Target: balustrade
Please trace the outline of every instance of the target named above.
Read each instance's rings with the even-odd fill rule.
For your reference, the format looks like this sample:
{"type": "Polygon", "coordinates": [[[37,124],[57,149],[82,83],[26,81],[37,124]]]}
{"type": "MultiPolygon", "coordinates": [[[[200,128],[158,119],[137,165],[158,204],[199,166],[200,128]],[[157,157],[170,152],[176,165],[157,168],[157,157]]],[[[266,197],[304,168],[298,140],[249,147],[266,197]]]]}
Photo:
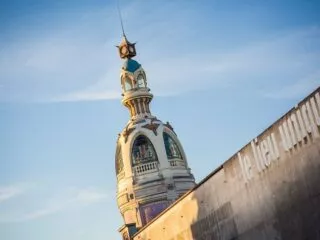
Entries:
{"type": "Polygon", "coordinates": [[[158,167],[158,162],[150,162],[148,163],[140,164],[134,167],[135,173],[138,175],[140,175],[148,173],[157,171],[158,167]]]}
{"type": "Polygon", "coordinates": [[[181,160],[169,160],[170,166],[173,167],[185,166],[185,161],[181,160]]]}

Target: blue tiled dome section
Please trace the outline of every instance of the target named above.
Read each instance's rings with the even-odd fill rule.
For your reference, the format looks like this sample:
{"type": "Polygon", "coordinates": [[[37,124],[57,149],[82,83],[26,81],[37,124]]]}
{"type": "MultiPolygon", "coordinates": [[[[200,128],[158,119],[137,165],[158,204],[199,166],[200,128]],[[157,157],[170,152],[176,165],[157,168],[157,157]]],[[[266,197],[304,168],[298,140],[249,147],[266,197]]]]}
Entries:
{"type": "Polygon", "coordinates": [[[125,70],[130,72],[133,73],[141,66],[137,61],[131,59],[127,59],[124,63],[122,68],[125,70]]]}

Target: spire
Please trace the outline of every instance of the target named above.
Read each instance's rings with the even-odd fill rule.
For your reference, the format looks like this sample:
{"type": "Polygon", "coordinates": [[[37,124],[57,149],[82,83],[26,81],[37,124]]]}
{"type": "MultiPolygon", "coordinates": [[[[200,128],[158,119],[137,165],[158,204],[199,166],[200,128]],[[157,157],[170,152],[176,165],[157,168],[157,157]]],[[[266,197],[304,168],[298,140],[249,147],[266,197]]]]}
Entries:
{"type": "Polygon", "coordinates": [[[125,34],[123,23],[122,15],[121,12],[120,7],[119,0],[117,2],[117,7],[120,20],[122,30],[123,36],[124,37],[126,37],[125,34]]]}
{"type": "Polygon", "coordinates": [[[122,59],[129,59],[135,56],[136,56],[135,43],[131,43],[127,40],[126,35],[124,29],[123,21],[120,8],[119,1],[119,0],[117,2],[117,7],[121,25],[122,33],[123,36],[119,46],[117,46],[119,50],[119,54],[122,59]]]}

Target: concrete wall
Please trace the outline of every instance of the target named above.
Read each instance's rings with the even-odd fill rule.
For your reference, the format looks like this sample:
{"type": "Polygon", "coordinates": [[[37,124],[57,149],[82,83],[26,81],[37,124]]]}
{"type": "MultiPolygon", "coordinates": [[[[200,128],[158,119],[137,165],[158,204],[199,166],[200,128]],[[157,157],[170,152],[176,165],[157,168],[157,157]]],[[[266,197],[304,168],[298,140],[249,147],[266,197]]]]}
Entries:
{"type": "Polygon", "coordinates": [[[136,234],[133,240],[170,240],[193,239],[201,240],[218,239],[291,239],[320,239],[320,99],[319,88],[260,135],[253,140],[201,182],[193,189],[136,234]]]}

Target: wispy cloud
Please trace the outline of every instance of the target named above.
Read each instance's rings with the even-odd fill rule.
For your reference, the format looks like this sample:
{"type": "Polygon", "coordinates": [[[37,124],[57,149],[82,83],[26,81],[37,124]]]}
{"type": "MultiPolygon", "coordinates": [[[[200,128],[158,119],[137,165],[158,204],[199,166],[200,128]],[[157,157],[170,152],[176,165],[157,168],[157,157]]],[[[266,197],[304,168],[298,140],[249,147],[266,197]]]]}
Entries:
{"type": "Polygon", "coordinates": [[[265,97],[275,99],[285,99],[298,98],[304,96],[309,93],[313,90],[320,86],[320,71],[318,71],[304,78],[297,81],[292,84],[286,86],[275,91],[267,92],[263,94],[265,97]]]}
{"type": "MultiPolygon", "coordinates": [[[[245,84],[254,86],[258,89],[268,86],[268,91],[294,83],[318,70],[317,62],[320,58],[320,50],[317,44],[320,40],[320,30],[318,26],[311,26],[300,29],[294,29],[277,31],[241,43],[235,42],[222,49],[215,48],[214,32],[208,32],[206,39],[200,36],[195,39],[205,40],[208,44],[200,46],[188,39],[191,30],[186,26],[194,26],[198,24],[190,16],[193,10],[189,8],[180,9],[177,13],[175,3],[166,3],[151,14],[147,14],[146,4],[142,0],[130,4],[123,9],[124,16],[131,20],[126,28],[133,29],[134,35],[132,40],[138,40],[138,53],[137,60],[141,62],[146,71],[149,85],[155,95],[174,95],[198,89],[206,89],[210,87],[240,87],[245,84]],[[156,18],[166,13],[170,8],[175,13],[169,18],[156,18]],[[167,33],[154,36],[155,28],[157,33],[167,33]],[[136,30],[135,25],[141,26],[136,30]],[[179,34],[175,33],[179,28],[179,34]],[[283,80],[280,84],[279,78],[283,80]]],[[[0,100],[11,101],[51,101],[55,102],[74,101],[90,101],[120,98],[120,86],[119,73],[121,65],[115,46],[119,42],[120,32],[114,24],[115,12],[108,9],[101,9],[78,13],[83,17],[77,18],[77,22],[69,22],[61,31],[57,30],[54,34],[29,37],[23,42],[18,42],[9,43],[2,51],[0,57],[0,82],[3,86],[0,100]],[[105,27],[109,27],[106,34],[100,34],[105,32],[105,27]]],[[[198,30],[211,31],[206,25],[200,24],[198,30]]],[[[223,30],[221,30],[221,38],[223,38],[223,30]]]]}
{"type": "Polygon", "coordinates": [[[29,189],[30,189],[31,185],[32,184],[28,184],[24,183],[26,184],[20,184],[5,186],[0,186],[0,203],[1,203],[8,200],[23,194],[29,189]]]}
{"type": "Polygon", "coordinates": [[[108,80],[109,74],[106,74],[105,76],[100,79],[95,83],[81,90],[75,90],[69,93],[56,96],[48,100],[48,101],[53,102],[59,102],[80,101],[87,101],[104,100],[117,99],[121,97],[121,93],[119,89],[113,89],[109,90],[108,83],[107,78],[108,80]]]}
{"type": "Polygon", "coordinates": [[[101,90],[91,91],[81,90],[83,91],[78,91],[69,93],[64,95],[58,96],[48,100],[50,102],[67,102],[86,101],[106,100],[107,100],[120,98],[121,94],[121,93],[114,90],[115,91],[105,91],[101,90]]]}
{"type": "Polygon", "coordinates": [[[86,188],[88,189],[82,189],[77,191],[73,201],[74,202],[81,204],[88,205],[86,204],[91,204],[108,200],[111,196],[111,193],[108,193],[108,192],[96,189],[86,188]]]}
{"type": "MultiPolygon", "coordinates": [[[[291,84],[299,81],[299,77],[305,79],[309,77],[310,73],[318,70],[316,64],[317,59],[320,59],[320,51],[309,52],[304,49],[304,43],[309,42],[320,41],[320,29],[316,27],[312,27],[307,29],[292,31],[267,41],[259,41],[246,46],[216,54],[211,53],[214,50],[203,52],[200,48],[198,54],[184,54],[179,57],[175,56],[156,53],[158,59],[147,59],[143,66],[147,72],[148,81],[153,91],[157,95],[173,95],[198,89],[204,89],[208,87],[227,87],[231,86],[235,87],[239,87],[244,84],[266,86],[277,89],[284,84],[291,84]],[[282,81],[278,80],[282,77],[282,81]]],[[[106,87],[113,76],[109,76],[80,91],[67,94],[59,99],[71,101],[119,98],[120,81],[117,81],[118,85],[113,85],[111,90],[106,87]]],[[[305,83],[300,83],[293,88],[304,93],[305,83]],[[304,88],[299,90],[302,84],[304,88]]],[[[312,86],[316,83],[310,83],[312,86]]],[[[119,66],[113,67],[120,68],[119,66]]]]}
{"type": "Polygon", "coordinates": [[[55,196],[47,200],[47,201],[44,207],[39,209],[34,210],[27,213],[16,216],[7,217],[0,219],[1,222],[20,222],[37,219],[63,211],[66,211],[72,209],[86,206],[102,202],[108,201],[112,196],[111,192],[104,191],[96,188],[84,188],[82,189],[77,189],[69,190],[62,196],[55,196]]]}
{"type": "Polygon", "coordinates": [[[59,200],[52,199],[47,206],[41,209],[26,214],[17,220],[22,221],[31,220],[35,219],[56,213],[67,209],[72,208],[93,204],[106,201],[110,198],[110,193],[97,189],[89,188],[74,190],[67,194],[68,195],[59,200]]]}

